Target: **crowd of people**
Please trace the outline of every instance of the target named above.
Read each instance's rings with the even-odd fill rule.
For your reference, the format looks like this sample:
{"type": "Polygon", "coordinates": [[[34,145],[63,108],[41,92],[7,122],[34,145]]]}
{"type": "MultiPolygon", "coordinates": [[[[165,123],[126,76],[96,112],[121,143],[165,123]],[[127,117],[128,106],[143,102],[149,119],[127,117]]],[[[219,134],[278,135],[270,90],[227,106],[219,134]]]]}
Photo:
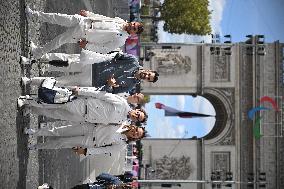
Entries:
{"type": "MultiPolygon", "coordinates": [[[[136,87],[141,81],[150,82],[157,82],[159,74],[155,71],[143,69],[136,57],[130,54],[123,53],[119,48],[125,44],[125,40],[131,35],[139,35],[143,30],[143,25],[138,22],[127,22],[118,17],[112,18],[82,10],[79,14],[71,15],[56,13],[47,13],[30,9],[26,7],[25,11],[28,19],[35,17],[42,21],[67,27],[68,29],[43,46],[38,46],[30,42],[31,57],[21,57],[21,64],[28,64],[45,63],[51,65],[52,69],[63,71],[67,73],[72,72],[77,73],[60,77],[22,77],[22,86],[33,85],[38,86],[38,95],[23,95],[18,98],[18,107],[25,115],[30,113],[42,115],[56,119],[69,121],[69,125],[54,126],[50,128],[46,127],[37,129],[29,128],[24,129],[25,134],[35,136],[56,136],[43,143],[32,144],[28,145],[29,150],[70,148],[77,154],[86,156],[97,155],[107,155],[125,149],[128,142],[139,140],[146,136],[147,131],[136,123],[145,123],[148,116],[144,109],[136,105],[144,102],[144,95],[136,91],[136,87]],[[49,53],[67,43],[77,43],[82,49],[80,54],[49,53]],[[86,74],[90,69],[92,74],[86,74]]],[[[131,188],[127,181],[117,177],[104,173],[97,177],[97,182],[90,184],[77,186],[73,188],[131,188]]]]}

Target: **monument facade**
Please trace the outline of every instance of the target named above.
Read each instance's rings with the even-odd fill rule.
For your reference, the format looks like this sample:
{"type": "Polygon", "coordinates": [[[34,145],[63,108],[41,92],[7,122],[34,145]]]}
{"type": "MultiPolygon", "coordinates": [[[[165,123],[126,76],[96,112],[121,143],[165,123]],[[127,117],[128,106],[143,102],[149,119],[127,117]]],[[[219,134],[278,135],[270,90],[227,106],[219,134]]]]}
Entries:
{"type": "MultiPolygon", "coordinates": [[[[256,188],[261,188],[261,183],[265,179],[267,189],[277,189],[284,188],[283,133],[282,103],[283,97],[283,45],[278,42],[270,43],[261,43],[261,36],[253,36],[249,41],[231,44],[152,44],[148,43],[142,44],[140,54],[144,67],[160,71],[160,77],[158,83],[142,83],[141,92],[151,95],[180,95],[199,95],[209,100],[215,109],[216,113],[216,121],[212,130],[205,136],[201,138],[183,139],[146,139],[142,141],[143,147],[143,166],[141,174],[145,179],[166,179],[211,180],[215,173],[220,174],[220,180],[226,180],[226,174],[231,173],[234,181],[242,182],[234,185],[230,188],[249,188],[248,183],[253,179],[256,188]],[[253,118],[249,120],[248,113],[252,108],[263,106],[270,108],[266,111],[256,111],[253,118]],[[256,136],[255,126],[259,126],[259,133],[261,137],[256,136]],[[259,101],[264,97],[271,99],[271,101],[259,101]],[[278,111],[272,104],[272,100],[277,105],[278,111]],[[174,148],[174,153],[168,154],[174,148]]],[[[212,184],[194,184],[189,188],[213,188],[212,184]]],[[[172,185],[172,187],[185,188],[189,186],[182,183],[181,187],[172,185]]],[[[150,186],[158,189],[160,186],[150,186]]]]}

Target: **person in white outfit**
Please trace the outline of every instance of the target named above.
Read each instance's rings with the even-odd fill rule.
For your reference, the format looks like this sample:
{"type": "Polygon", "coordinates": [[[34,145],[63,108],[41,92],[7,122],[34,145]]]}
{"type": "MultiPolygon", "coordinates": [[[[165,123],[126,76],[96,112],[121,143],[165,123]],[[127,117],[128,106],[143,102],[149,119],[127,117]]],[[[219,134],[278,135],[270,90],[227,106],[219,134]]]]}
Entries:
{"type": "Polygon", "coordinates": [[[96,14],[83,10],[81,10],[80,14],[71,15],[56,13],[46,13],[39,11],[34,11],[27,7],[26,8],[26,14],[30,17],[34,16],[38,17],[41,21],[59,25],[64,26],[69,28],[67,31],[59,35],[51,41],[42,47],[37,47],[32,43],[31,45],[34,58],[39,58],[46,53],[58,48],[62,45],[66,43],[79,43],[81,48],[85,48],[92,51],[102,53],[107,53],[116,49],[124,45],[126,40],[130,35],[139,34],[143,31],[143,25],[138,22],[127,22],[122,19],[117,17],[113,18],[107,17],[102,15],[96,14]]]}
{"type": "MultiPolygon", "coordinates": [[[[102,54],[86,50],[82,50],[81,54],[76,56],[74,53],[70,55],[62,53],[49,53],[43,56],[43,60],[48,63],[52,65],[59,66],[60,70],[64,67],[61,66],[70,65],[66,67],[66,72],[76,72],[76,74],[68,75],[57,78],[58,85],[69,86],[76,86],[89,87],[93,86],[101,90],[116,94],[126,92],[133,91],[136,86],[142,81],[155,83],[158,79],[159,74],[155,71],[151,70],[146,70],[141,67],[138,60],[135,56],[125,53],[118,52],[110,54],[102,54]]],[[[29,84],[31,80],[29,78],[23,77],[22,82],[23,85],[29,84]]],[[[26,57],[21,57],[22,63],[30,62],[26,57]]]]}
{"type": "MultiPolygon", "coordinates": [[[[76,99],[72,92],[69,88],[63,87],[58,87],[56,86],[57,80],[53,77],[34,77],[32,78],[27,78],[32,85],[34,86],[38,86],[38,95],[35,97],[30,96],[32,95],[21,96],[20,99],[22,98],[25,99],[29,98],[40,101],[40,102],[50,104],[60,104],[65,103],[72,100],[74,98],[76,99]]],[[[135,93],[130,95],[129,93],[118,93],[117,95],[126,99],[127,103],[130,104],[136,105],[137,104],[144,104],[145,102],[145,98],[144,94],[140,93],[135,93]]]]}
{"type": "Polygon", "coordinates": [[[50,149],[73,148],[75,152],[79,153],[80,151],[84,150],[84,155],[96,155],[100,154],[107,155],[111,155],[112,152],[116,151],[120,151],[126,147],[126,142],[133,141],[143,138],[146,134],[145,128],[132,125],[115,125],[93,124],[74,124],[72,125],[62,126],[51,129],[46,128],[42,128],[38,130],[29,129],[25,130],[25,133],[36,137],[39,136],[57,136],[52,138],[51,138],[46,142],[33,145],[29,145],[29,150],[46,149],[50,149]]]}
{"type": "MultiPolygon", "coordinates": [[[[83,49],[80,54],[53,53],[47,53],[42,56],[39,61],[40,62],[45,64],[49,64],[48,71],[61,71],[67,73],[77,73],[75,74],[63,76],[56,78],[58,85],[71,86],[75,86],[92,87],[92,65],[95,64],[105,63],[112,60],[117,54],[122,52],[115,52],[108,54],[103,54],[83,49]]],[[[36,60],[27,58],[28,57],[21,56],[21,64],[28,65],[26,64],[36,63],[36,60]]],[[[33,82],[27,78],[23,76],[22,80],[22,84],[25,85],[33,82]]],[[[137,62],[134,60],[133,64],[137,62]]],[[[34,82],[37,85],[38,82],[34,82]]]]}
{"type": "Polygon", "coordinates": [[[52,104],[38,103],[37,100],[31,99],[32,98],[27,99],[20,97],[18,100],[18,107],[21,108],[22,106],[27,110],[31,110],[33,113],[46,116],[51,118],[70,121],[77,122],[97,123],[108,124],[113,123],[120,124],[129,119],[136,122],[137,121],[144,122],[147,120],[147,116],[146,112],[142,109],[137,109],[133,110],[129,105],[126,99],[118,95],[113,94],[102,91],[96,91],[96,88],[90,87],[84,88],[74,88],[73,91],[77,98],[71,101],[64,104],[52,104]]]}

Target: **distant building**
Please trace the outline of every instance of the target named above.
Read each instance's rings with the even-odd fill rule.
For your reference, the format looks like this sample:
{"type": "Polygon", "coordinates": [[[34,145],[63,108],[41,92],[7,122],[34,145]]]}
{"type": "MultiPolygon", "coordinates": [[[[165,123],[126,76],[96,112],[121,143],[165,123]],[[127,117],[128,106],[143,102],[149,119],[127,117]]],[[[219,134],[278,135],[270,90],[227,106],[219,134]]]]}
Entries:
{"type": "MultiPolygon", "coordinates": [[[[283,85],[284,45],[277,41],[273,43],[263,43],[262,36],[251,36],[250,40],[242,43],[198,44],[170,44],[142,43],[140,53],[145,68],[156,70],[160,72],[159,82],[153,83],[145,82],[141,84],[141,92],[150,95],[164,95],[174,94],[199,95],[209,100],[215,109],[216,113],[216,121],[212,130],[204,138],[181,139],[148,139],[142,140],[143,148],[143,156],[141,174],[142,179],[180,179],[197,180],[226,179],[226,174],[231,172],[235,181],[247,182],[252,179],[257,182],[267,180],[266,189],[284,189],[284,171],[283,108],[283,85]],[[248,111],[260,105],[267,107],[271,110],[256,112],[252,121],[248,117],[248,111]],[[260,98],[267,96],[275,101],[281,111],[276,111],[270,102],[259,103],[260,98]],[[257,138],[254,132],[258,123],[262,137],[257,138]],[[221,175],[215,177],[216,172],[221,175]]],[[[183,184],[180,186],[171,186],[172,188],[195,189],[208,189],[214,186],[210,184],[195,184],[187,185],[183,184]]],[[[247,188],[247,184],[236,184],[231,188],[240,189],[247,188]]],[[[151,188],[161,188],[161,186],[152,186],[151,188]]],[[[260,188],[259,184],[254,188],[260,188]]]]}

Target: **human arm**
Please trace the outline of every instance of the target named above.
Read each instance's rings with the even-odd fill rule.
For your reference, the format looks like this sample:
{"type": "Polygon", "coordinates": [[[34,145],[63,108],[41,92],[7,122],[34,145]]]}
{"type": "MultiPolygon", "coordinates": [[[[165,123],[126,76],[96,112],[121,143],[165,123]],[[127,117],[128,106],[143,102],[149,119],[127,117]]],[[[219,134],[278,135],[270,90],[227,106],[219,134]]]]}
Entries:
{"type": "Polygon", "coordinates": [[[91,148],[87,148],[86,155],[87,156],[93,155],[108,156],[112,156],[113,153],[117,153],[122,151],[122,150],[126,149],[126,145],[124,141],[123,143],[118,144],[114,144],[98,147],[91,148]]]}
{"type": "Polygon", "coordinates": [[[83,64],[91,64],[100,63],[104,63],[108,61],[112,61],[112,60],[118,53],[119,52],[115,52],[110,54],[103,54],[92,51],[86,49],[82,49],[80,56],[80,63],[83,64]]]}
{"type": "Polygon", "coordinates": [[[108,17],[98,14],[96,14],[92,12],[85,10],[80,10],[80,13],[78,13],[82,16],[87,17],[91,17],[93,19],[97,19],[108,18],[108,17]]]}
{"type": "Polygon", "coordinates": [[[89,34],[87,38],[88,42],[85,48],[92,51],[101,53],[105,54],[123,46],[128,36],[117,31],[109,30],[94,30],[89,32],[91,33],[89,34]]]}
{"type": "Polygon", "coordinates": [[[97,88],[93,87],[77,87],[73,89],[73,93],[77,95],[78,96],[84,96],[93,97],[100,100],[105,101],[111,104],[119,104],[123,103],[122,98],[116,95],[111,93],[107,93],[106,91],[98,91],[97,88]]]}
{"type": "Polygon", "coordinates": [[[88,42],[85,47],[85,49],[92,51],[97,52],[104,54],[106,54],[124,45],[117,45],[114,41],[111,41],[104,43],[88,42]]]}
{"type": "Polygon", "coordinates": [[[81,155],[85,155],[86,157],[87,148],[78,147],[77,145],[77,147],[73,147],[72,150],[76,153],[74,154],[81,155]]]}

